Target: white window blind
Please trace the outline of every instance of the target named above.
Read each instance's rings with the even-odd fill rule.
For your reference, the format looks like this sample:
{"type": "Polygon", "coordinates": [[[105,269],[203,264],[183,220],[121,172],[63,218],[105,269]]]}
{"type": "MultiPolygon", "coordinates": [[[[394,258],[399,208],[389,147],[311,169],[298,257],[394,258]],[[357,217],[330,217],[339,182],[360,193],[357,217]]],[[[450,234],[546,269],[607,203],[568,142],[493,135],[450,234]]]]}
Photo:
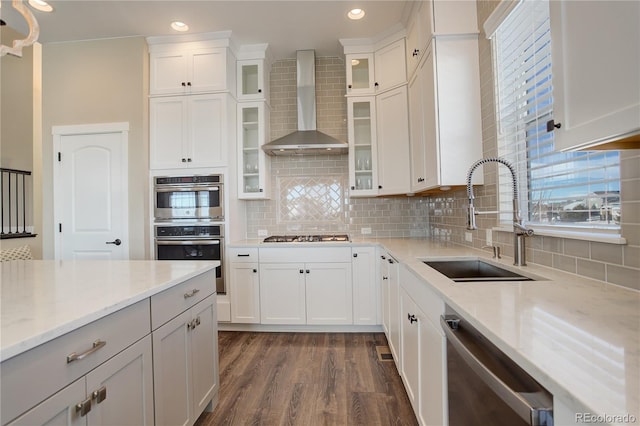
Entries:
{"type": "MultiPolygon", "coordinates": [[[[523,218],[531,223],[559,227],[619,230],[620,214],[619,152],[614,151],[579,152],[565,153],[554,151],[553,132],[547,132],[546,124],[553,116],[551,43],[548,0],[522,0],[511,12],[498,27],[493,36],[494,68],[496,84],[496,107],[498,126],[498,151],[500,156],[515,165],[519,179],[519,190],[522,198],[520,206],[523,218]]],[[[499,199],[501,211],[511,211],[512,186],[510,172],[505,168],[499,173],[499,199]]],[[[512,216],[508,213],[501,215],[501,221],[509,222],[512,216]]]]}

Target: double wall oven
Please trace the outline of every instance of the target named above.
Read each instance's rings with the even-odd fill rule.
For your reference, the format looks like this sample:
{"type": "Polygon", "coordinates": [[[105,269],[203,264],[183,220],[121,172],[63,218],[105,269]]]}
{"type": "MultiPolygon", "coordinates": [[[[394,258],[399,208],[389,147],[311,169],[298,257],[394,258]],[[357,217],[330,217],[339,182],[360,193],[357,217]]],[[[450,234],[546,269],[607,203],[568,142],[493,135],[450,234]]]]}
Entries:
{"type": "Polygon", "coordinates": [[[218,260],[221,264],[216,270],[216,289],[218,294],[226,294],[224,275],[224,215],[223,176],[218,174],[210,175],[184,176],[163,176],[154,178],[155,258],[159,260],[218,260]]]}

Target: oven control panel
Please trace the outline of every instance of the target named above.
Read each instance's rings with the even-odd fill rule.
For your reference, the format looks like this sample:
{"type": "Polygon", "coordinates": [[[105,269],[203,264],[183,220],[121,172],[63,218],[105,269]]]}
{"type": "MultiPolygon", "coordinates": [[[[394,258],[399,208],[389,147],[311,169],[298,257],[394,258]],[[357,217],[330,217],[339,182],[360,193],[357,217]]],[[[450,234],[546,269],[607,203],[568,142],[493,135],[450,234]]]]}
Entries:
{"type": "Polygon", "coordinates": [[[184,239],[184,237],[191,238],[197,238],[218,237],[222,236],[223,230],[221,225],[192,225],[194,226],[186,225],[169,225],[167,226],[156,226],[156,238],[179,238],[184,239]]]}

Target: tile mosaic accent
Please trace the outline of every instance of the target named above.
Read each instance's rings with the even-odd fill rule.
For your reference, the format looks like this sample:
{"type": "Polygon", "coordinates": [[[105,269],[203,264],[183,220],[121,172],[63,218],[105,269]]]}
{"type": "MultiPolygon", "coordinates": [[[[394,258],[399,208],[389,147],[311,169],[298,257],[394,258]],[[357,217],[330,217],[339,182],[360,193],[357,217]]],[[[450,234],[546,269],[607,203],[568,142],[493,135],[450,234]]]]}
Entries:
{"type": "Polygon", "coordinates": [[[277,178],[277,223],[331,223],[340,224],[344,223],[344,213],[345,201],[343,180],[341,176],[293,177],[286,177],[282,176],[277,178]]]}

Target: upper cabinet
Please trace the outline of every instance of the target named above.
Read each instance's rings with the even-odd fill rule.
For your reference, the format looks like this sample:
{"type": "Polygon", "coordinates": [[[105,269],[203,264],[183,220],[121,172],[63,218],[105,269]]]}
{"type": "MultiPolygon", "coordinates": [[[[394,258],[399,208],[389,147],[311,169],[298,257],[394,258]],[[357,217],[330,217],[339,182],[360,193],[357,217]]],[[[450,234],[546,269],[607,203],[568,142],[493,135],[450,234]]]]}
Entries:
{"type": "Polygon", "coordinates": [[[640,38],[640,2],[634,1],[599,2],[582,2],[552,1],[550,7],[553,73],[554,119],[547,127],[554,132],[555,146],[557,150],[640,148],[640,49],[638,45],[640,38]]]}
{"type": "Polygon", "coordinates": [[[348,97],[347,102],[348,132],[349,148],[349,174],[350,196],[374,196],[378,194],[377,170],[376,114],[376,103],[374,95],[364,97],[348,97]]]}
{"type": "Polygon", "coordinates": [[[239,60],[237,63],[237,96],[239,101],[264,100],[269,98],[268,94],[269,82],[267,70],[264,59],[251,59],[249,60],[239,60]]]}
{"type": "Polygon", "coordinates": [[[402,38],[376,49],[369,46],[359,46],[352,49],[354,53],[346,53],[346,70],[347,96],[358,95],[368,95],[380,93],[406,83],[405,40],[402,38]]]}
{"type": "Polygon", "coordinates": [[[179,44],[174,43],[166,45],[150,45],[150,95],[171,95],[227,91],[235,89],[235,59],[227,47],[198,47],[200,44],[187,43],[183,46],[179,44]]]}
{"type": "Polygon", "coordinates": [[[266,102],[255,101],[257,102],[239,102],[237,115],[238,123],[238,166],[239,178],[238,199],[268,199],[270,195],[270,159],[261,148],[266,141],[269,127],[269,108],[266,102]]]}

